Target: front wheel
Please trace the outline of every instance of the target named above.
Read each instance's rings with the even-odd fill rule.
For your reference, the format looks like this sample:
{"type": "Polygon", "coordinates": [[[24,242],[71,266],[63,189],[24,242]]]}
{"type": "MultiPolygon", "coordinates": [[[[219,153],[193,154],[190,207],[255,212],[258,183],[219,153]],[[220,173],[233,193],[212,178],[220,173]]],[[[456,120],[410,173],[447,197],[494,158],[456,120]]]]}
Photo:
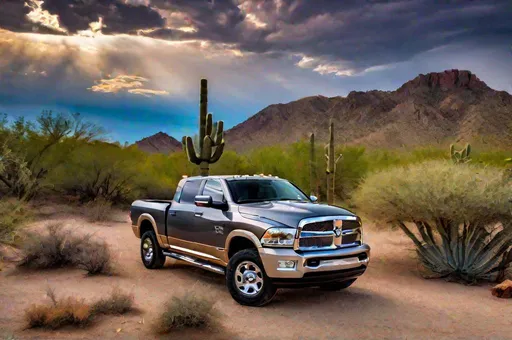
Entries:
{"type": "Polygon", "coordinates": [[[143,263],[146,268],[151,269],[157,269],[162,268],[165,262],[165,256],[162,251],[156,239],[156,234],[152,231],[147,231],[142,235],[141,240],[141,258],[143,263]]]}
{"type": "Polygon", "coordinates": [[[320,289],[327,291],[336,291],[348,288],[349,287],[357,280],[355,279],[349,279],[351,280],[339,281],[324,284],[320,286],[320,289]]]}
{"type": "Polygon", "coordinates": [[[269,278],[266,274],[257,250],[253,249],[247,249],[238,252],[230,259],[226,271],[226,281],[229,292],[235,301],[242,305],[253,306],[257,307],[262,306],[270,302],[276,293],[276,289],[269,278]]]}

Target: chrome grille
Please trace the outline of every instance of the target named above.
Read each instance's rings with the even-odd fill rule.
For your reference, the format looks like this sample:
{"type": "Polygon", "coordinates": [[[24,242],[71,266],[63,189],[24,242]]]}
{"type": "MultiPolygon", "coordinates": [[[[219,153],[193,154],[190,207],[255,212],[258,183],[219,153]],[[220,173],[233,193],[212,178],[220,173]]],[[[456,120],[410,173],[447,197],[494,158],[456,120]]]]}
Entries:
{"type": "Polygon", "coordinates": [[[300,223],[296,241],[294,247],[295,250],[304,251],[327,249],[333,249],[339,247],[351,246],[361,244],[361,228],[360,221],[354,216],[323,216],[303,219],[300,223]],[[335,220],[342,220],[341,227],[337,236],[335,232],[335,220]]]}

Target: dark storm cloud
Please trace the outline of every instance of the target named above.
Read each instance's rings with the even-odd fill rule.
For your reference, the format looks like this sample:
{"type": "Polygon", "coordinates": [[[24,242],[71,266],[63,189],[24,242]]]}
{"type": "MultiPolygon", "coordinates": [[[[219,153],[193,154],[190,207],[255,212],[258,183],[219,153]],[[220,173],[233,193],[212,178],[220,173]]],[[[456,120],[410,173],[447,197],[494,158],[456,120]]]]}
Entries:
{"type": "Polygon", "coordinates": [[[194,38],[226,43],[236,43],[242,50],[260,53],[289,52],[308,56],[318,59],[309,63],[314,67],[318,65],[343,62],[345,67],[360,70],[374,66],[408,60],[415,55],[444,45],[474,41],[505,43],[512,43],[512,3],[508,1],[454,1],[446,2],[413,0],[409,1],[332,1],[322,0],[308,1],[304,0],[228,1],[182,0],[178,1],[152,0],[151,5],[161,9],[185,13],[190,24],[198,29],[192,33],[178,33],[170,28],[151,32],[154,37],[171,39],[194,38]]]}
{"type": "MultiPolygon", "coordinates": [[[[107,0],[44,0],[43,9],[58,16],[60,25],[72,33],[89,28],[89,24],[103,17],[103,33],[126,33],[141,34],[155,38],[172,40],[197,39],[228,44],[249,52],[263,53],[267,56],[279,54],[297,55],[296,62],[306,56],[298,66],[315,69],[319,72],[339,74],[335,70],[349,70],[351,75],[371,67],[405,61],[420,53],[445,45],[475,41],[499,44],[512,43],[512,4],[510,0],[496,1],[440,1],[409,0],[403,1],[321,0],[107,0]]],[[[27,9],[20,0],[3,0],[0,16],[0,27],[12,30],[30,30],[31,25],[24,19],[27,9]]]]}
{"type": "MultiPolygon", "coordinates": [[[[88,29],[91,22],[97,22],[102,16],[104,27],[102,30],[104,34],[123,33],[136,33],[136,29],[143,29],[161,27],[165,21],[155,10],[147,6],[127,3],[119,0],[45,0],[42,5],[41,9],[47,11],[52,15],[57,15],[61,27],[65,28],[71,35],[80,30],[84,30],[88,29]]],[[[53,31],[47,27],[45,31],[40,31],[44,26],[29,21],[27,15],[31,9],[24,4],[35,2],[28,0],[2,0],[0,7],[0,28],[16,31],[26,32],[37,31],[40,33],[58,33],[58,31],[53,31]]]]}

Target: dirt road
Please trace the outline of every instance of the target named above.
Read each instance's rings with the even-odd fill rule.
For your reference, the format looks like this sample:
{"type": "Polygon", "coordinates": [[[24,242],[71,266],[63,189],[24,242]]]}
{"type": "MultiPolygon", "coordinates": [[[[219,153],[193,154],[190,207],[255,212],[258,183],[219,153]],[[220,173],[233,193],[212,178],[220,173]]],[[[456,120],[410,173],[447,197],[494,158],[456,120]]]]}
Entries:
{"type": "MultiPolygon", "coordinates": [[[[120,275],[112,277],[85,277],[81,270],[62,269],[49,271],[21,272],[9,267],[0,272],[0,336],[18,339],[109,339],[147,339],[156,338],[151,331],[151,324],[163,303],[171,296],[194,288],[217,299],[216,307],[224,316],[222,320],[223,331],[215,333],[193,331],[174,335],[173,338],[188,339],[194,338],[239,339],[412,339],[512,339],[512,301],[497,299],[490,294],[489,286],[468,286],[436,280],[425,280],[419,276],[411,243],[398,232],[376,231],[372,228],[365,228],[365,240],[372,246],[372,259],[367,273],[350,288],[341,292],[323,292],[316,289],[281,290],[272,304],[262,308],[242,307],[232,300],[225,286],[223,277],[168,260],[164,270],[151,271],[144,268],[139,258],[139,240],[134,237],[128,222],[92,224],[79,217],[67,216],[53,216],[49,217],[62,221],[68,226],[93,233],[109,242],[116,257],[120,275]],[[134,293],[137,312],[117,317],[106,317],[91,327],[77,330],[70,328],[57,331],[23,330],[23,310],[31,304],[44,301],[47,286],[54,287],[57,294],[63,297],[73,295],[92,300],[107,294],[115,286],[134,293]]],[[[33,224],[34,229],[41,228],[49,220],[33,224]]]]}

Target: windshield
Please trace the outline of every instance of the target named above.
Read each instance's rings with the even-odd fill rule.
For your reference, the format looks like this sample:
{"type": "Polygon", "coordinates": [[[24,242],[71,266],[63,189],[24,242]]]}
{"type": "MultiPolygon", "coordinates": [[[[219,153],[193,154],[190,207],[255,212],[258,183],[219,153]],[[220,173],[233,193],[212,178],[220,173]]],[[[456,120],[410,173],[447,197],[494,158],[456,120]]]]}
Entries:
{"type": "Polygon", "coordinates": [[[231,180],[227,181],[231,193],[234,201],[237,203],[243,203],[267,201],[280,200],[309,201],[309,198],[305,194],[292,184],[285,180],[267,179],[241,179],[239,180],[231,180]]]}

